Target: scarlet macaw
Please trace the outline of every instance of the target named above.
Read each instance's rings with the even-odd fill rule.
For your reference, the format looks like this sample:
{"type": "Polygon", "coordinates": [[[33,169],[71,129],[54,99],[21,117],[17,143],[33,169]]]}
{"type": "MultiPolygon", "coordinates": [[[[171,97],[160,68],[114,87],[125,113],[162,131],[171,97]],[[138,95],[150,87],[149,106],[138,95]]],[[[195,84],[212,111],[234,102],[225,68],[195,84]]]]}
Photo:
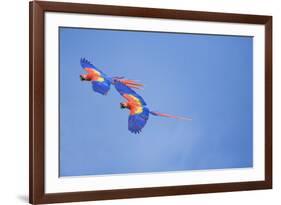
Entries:
{"type": "Polygon", "coordinates": [[[105,95],[108,93],[111,84],[113,84],[118,92],[128,101],[119,104],[122,109],[126,108],[130,110],[128,122],[128,129],[133,133],[139,133],[145,125],[149,117],[149,113],[155,116],[159,116],[178,119],[185,120],[191,120],[190,118],[180,117],[167,114],[159,113],[160,112],[151,111],[147,108],[144,99],[131,88],[139,89],[142,85],[133,80],[128,80],[121,77],[109,77],[99,69],[93,65],[88,61],[84,58],[80,60],[81,67],[88,73],[86,74],[81,74],[80,77],[82,81],[91,81],[93,90],[98,93],[105,95]]]}
{"type": "Polygon", "coordinates": [[[159,116],[178,119],[185,120],[191,120],[191,118],[180,117],[162,113],[151,111],[145,106],[147,105],[142,97],[129,87],[121,82],[116,82],[115,85],[116,90],[126,99],[126,102],[125,102],[120,103],[121,110],[122,109],[126,108],[130,110],[130,112],[128,120],[128,129],[133,133],[139,133],[146,124],[148,119],[149,119],[149,114],[151,114],[155,116],[159,116]]]}
{"type": "Polygon", "coordinates": [[[133,88],[139,89],[143,85],[136,82],[137,81],[131,80],[123,79],[123,77],[110,77],[108,76],[103,72],[84,58],[81,58],[80,63],[82,68],[88,73],[84,74],[80,74],[80,79],[83,81],[91,81],[93,90],[98,93],[103,94],[101,95],[106,95],[110,89],[110,85],[115,83],[116,81],[121,82],[130,87],[133,88]]]}

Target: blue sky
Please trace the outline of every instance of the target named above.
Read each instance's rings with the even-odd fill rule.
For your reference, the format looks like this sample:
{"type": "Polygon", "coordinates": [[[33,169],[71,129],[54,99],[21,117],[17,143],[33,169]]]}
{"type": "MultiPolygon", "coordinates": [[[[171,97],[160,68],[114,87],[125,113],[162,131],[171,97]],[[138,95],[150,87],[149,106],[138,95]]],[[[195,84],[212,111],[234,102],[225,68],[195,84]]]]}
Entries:
{"type": "Polygon", "coordinates": [[[252,167],[253,163],[252,112],[252,64],[253,46],[252,37],[166,33],[121,31],[72,28],[60,28],[60,176],[100,175],[111,174],[178,171],[187,170],[216,169],[252,167]],[[80,59],[85,57],[110,76],[125,76],[130,79],[140,80],[145,85],[144,90],[139,92],[143,97],[151,110],[177,115],[193,117],[193,121],[182,121],[173,119],[151,116],[141,135],[130,133],[127,128],[128,111],[120,109],[119,104],[124,99],[112,88],[106,97],[93,92],[89,82],[80,82],[79,75],[83,72],[79,63],[80,59]]]}

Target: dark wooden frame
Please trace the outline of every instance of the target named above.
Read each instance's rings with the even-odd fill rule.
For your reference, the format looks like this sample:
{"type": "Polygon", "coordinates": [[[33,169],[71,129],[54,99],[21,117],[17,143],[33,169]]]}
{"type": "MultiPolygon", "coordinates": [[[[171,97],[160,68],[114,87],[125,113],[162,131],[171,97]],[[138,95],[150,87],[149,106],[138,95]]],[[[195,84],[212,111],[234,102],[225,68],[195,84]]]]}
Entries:
{"type": "Polygon", "coordinates": [[[192,11],[174,10],[147,8],[126,7],[83,4],[33,1],[29,4],[30,13],[30,34],[29,38],[30,46],[30,71],[29,75],[30,79],[30,128],[29,159],[30,163],[29,168],[29,199],[30,203],[34,204],[96,200],[159,196],[189,194],[219,192],[247,190],[266,189],[272,188],[272,16],[268,16],[222,13],[192,11]],[[179,186],[159,187],[97,191],[62,193],[46,194],[44,190],[44,102],[45,95],[44,90],[44,13],[48,11],[59,12],[112,15],[114,16],[143,17],[170,19],[195,20],[217,22],[225,22],[255,24],[265,25],[265,134],[265,181],[242,182],[179,186]]]}

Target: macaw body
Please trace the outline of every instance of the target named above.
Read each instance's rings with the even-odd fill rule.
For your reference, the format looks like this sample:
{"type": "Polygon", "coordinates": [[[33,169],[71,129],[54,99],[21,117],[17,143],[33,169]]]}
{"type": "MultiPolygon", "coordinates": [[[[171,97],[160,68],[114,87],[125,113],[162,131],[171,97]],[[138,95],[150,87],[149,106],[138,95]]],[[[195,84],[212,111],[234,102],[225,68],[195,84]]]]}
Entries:
{"type": "Polygon", "coordinates": [[[142,129],[146,124],[149,118],[150,113],[151,114],[155,116],[159,116],[178,119],[185,120],[192,120],[189,118],[181,117],[157,112],[153,111],[150,111],[146,103],[142,97],[129,87],[124,84],[120,82],[116,82],[115,85],[116,90],[120,93],[120,95],[124,97],[127,101],[120,103],[120,107],[122,108],[126,108],[130,110],[128,121],[128,129],[133,133],[139,133],[143,130],[142,129]]]}

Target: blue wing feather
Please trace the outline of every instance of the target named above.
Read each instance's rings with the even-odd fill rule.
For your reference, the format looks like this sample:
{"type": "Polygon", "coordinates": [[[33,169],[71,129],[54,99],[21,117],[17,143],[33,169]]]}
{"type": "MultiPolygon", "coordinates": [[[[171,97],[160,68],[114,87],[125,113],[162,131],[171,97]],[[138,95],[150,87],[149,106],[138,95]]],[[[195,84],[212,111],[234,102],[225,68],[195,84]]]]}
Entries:
{"type": "Polygon", "coordinates": [[[85,59],[86,58],[81,58],[80,60],[80,64],[82,68],[92,68],[101,73],[103,76],[104,77],[107,75],[91,63],[89,63],[91,62],[85,59]]]}
{"type": "Polygon", "coordinates": [[[138,98],[141,102],[144,107],[146,104],[143,98],[132,89],[126,85],[118,81],[115,81],[115,86],[116,90],[120,93],[120,95],[124,96],[122,95],[126,94],[130,94],[138,98]]]}
{"type": "Polygon", "coordinates": [[[133,133],[137,133],[141,132],[142,128],[145,126],[147,121],[149,117],[149,112],[148,108],[144,107],[142,113],[134,115],[129,115],[128,124],[128,129],[133,133]]]}
{"type": "Polygon", "coordinates": [[[92,87],[94,91],[99,93],[103,95],[106,95],[110,89],[110,85],[111,85],[110,81],[105,78],[106,79],[102,82],[94,81],[92,81],[92,87]]]}

